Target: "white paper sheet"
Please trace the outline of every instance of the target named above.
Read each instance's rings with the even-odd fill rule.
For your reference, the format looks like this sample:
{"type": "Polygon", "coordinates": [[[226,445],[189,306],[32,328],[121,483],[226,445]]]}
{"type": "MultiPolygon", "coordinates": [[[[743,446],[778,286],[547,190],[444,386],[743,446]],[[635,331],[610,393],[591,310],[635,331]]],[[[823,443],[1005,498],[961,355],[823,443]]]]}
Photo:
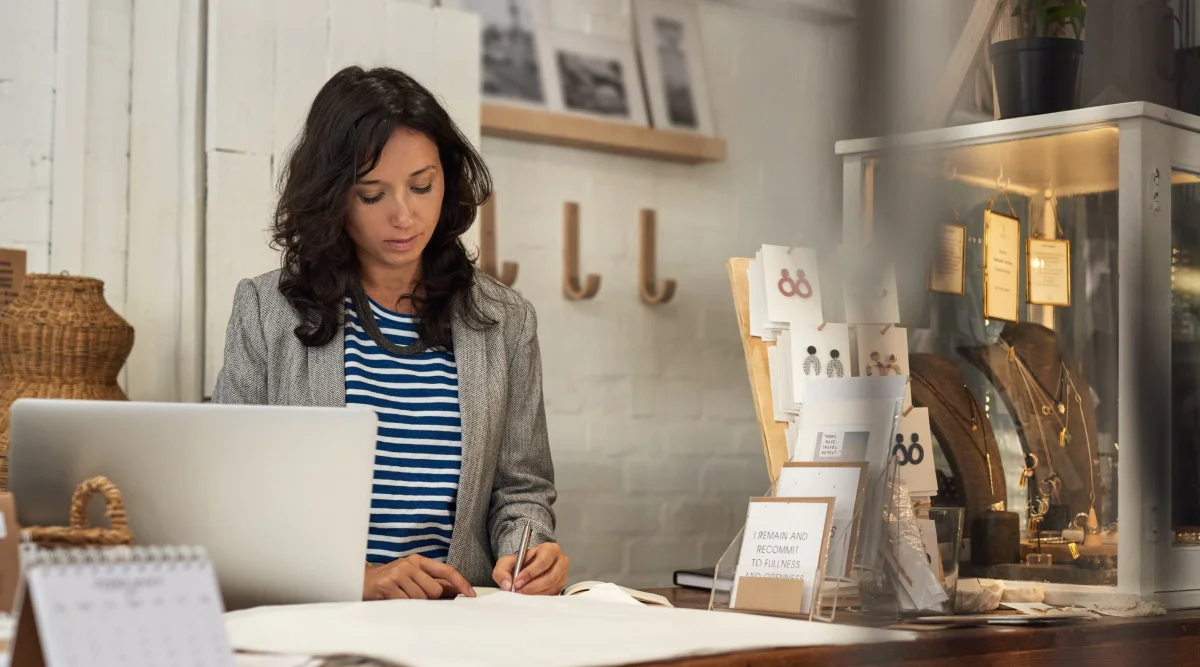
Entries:
{"type": "MultiPolygon", "coordinates": [[[[903,396],[905,378],[900,376],[832,379],[826,378],[811,378],[807,380],[805,408],[800,417],[795,455],[792,460],[803,461],[844,460],[868,461],[869,467],[868,481],[878,479],[892,450],[890,439],[894,432],[895,420],[900,414],[899,404],[903,396]],[[818,438],[825,438],[827,433],[847,433],[850,428],[859,438],[864,427],[868,428],[865,456],[850,458],[822,457],[817,445],[818,438]]],[[[843,447],[848,450],[849,446],[844,442],[843,447]]]]}
{"type": "Polygon", "coordinates": [[[308,655],[355,654],[385,659],[415,667],[599,667],[763,648],[850,644],[913,640],[915,633],[790,620],[738,613],[637,606],[501,593],[479,598],[444,601],[398,601],[309,605],[253,609],[226,614],[226,625],[231,642],[237,649],[308,655]]]}

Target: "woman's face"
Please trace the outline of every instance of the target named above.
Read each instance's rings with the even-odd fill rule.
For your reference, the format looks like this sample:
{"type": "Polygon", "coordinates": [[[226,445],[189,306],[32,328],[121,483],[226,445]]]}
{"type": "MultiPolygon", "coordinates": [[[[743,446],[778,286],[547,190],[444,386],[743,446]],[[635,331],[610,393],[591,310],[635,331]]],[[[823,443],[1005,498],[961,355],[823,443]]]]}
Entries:
{"type": "Polygon", "coordinates": [[[359,261],[364,267],[381,268],[407,267],[418,261],[439,220],[444,193],[444,177],[436,144],[424,134],[404,128],[397,128],[384,146],[378,164],[351,188],[347,209],[348,232],[357,249],[359,261]]]}

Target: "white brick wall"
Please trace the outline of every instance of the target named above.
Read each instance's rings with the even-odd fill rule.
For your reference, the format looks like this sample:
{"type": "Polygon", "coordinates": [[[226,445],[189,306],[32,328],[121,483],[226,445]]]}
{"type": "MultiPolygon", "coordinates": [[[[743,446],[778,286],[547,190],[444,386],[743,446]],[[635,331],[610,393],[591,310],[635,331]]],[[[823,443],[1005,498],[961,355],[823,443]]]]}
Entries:
{"type": "MultiPolygon", "coordinates": [[[[724,263],[729,257],[750,255],[759,244],[835,238],[841,195],[833,142],[846,136],[852,29],[804,23],[706,1],[701,9],[706,61],[716,116],[731,155],[726,163],[692,167],[486,138],[482,148],[496,180],[499,256],[520,263],[518,287],[537,307],[545,373],[546,404],[559,488],[559,537],[572,562],[572,580],[598,579],[645,587],[669,584],[672,570],[715,564],[743,520],[748,497],[766,492],[768,484],[724,263]],[[645,206],[658,210],[660,277],[679,281],[678,296],[664,307],[642,306],[637,293],[638,211],[645,206]],[[569,303],[561,295],[561,219],[564,200],[581,202],[581,271],[602,274],[603,284],[595,300],[569,303]]],[[[621,36],[629,34],[629,1],[554,0],[551,19],[560,27],[621,36]]]]}
{"type": "MultiPolygon", "coordinates": [[[[760,244],[836,238],[841,178],[832,142],[847,135],[852,29],[799,22],[706,0],[701,4],[708,75],[719,129],[729,142],[728,162],[693,167],[487,138],[481,144],[497,181],[500,256],[522,264],[517,286],[538,308],[545,372],[546,403],[560,486],[559,536],[573,559],[573,580],[596,578],[637,586],[666,585],[673,569],[714,564],[739,525],[749,496],[765,492],[767,480],[724,269],[727,257],[748,255],[760,244]],[[592,302],[567,302],[560,293],[562,201],[582,203],[582,269],[605,277],[599,294],[592,302]],[[638,211],[645,206],[658,210],[660,276],[680,282],[676,300],[660,308],[641,305],[636,287],[638,211]]],[[[137,82],[152,78],[154,59],[142,52],[130,87],[132,0],[97,0],[90,5],[84,268],[105,278],[117,309],[127,293],[131,309],[150,292],[120,266],[127,253],[177,245],[169,237],[157,238],[143,221],[122,230],[130,201],[121,191],[139,185],[120,176],[130,168],[126,140],[136,146],[146,130],[128,122],[128,98],[138,97],[137,82]],[[117,173],[97,173],[100,164],[112,165],[117,173]]],[[[55,35],[55,1],[11,0],[0,4],[0,246],[27,248],[32,272],[50,267],[55,35]]],[[[318,65],[278,57],[309,25],[303,18],[337,0],[304,0],[282,14],[277,41],[262,48],[276,67],[274,103],[254,112],[273,129],[292,127],[322,79],[310,77],[318,65]]],[[[616,38],[630,34],[629,0],[552,0],[552,19],[558,26],[616,38]]],[[[434,61],[421,61],[418,41],[388,41],[388,60],[412,61],[427,76],[466,66],[444,49],[434,61]]],[[[283,130],[244,137],[267,155],[278,154],[292,134],[283,130]]],[[[355,0],[387,7],[387,24],[424,13],[394,0],[355,0]]],[[[246,129],[224,111],[208,119],[226,138],[246,129]]],[[[138,307],[140,340],[156,336],[144,304],[138,307]]],[[[162,22],[175,26],[194,5],[180,2],[162,22]]],[[[450,43],[454,26],[433,24],[434,39],[450,43]]],[[[156,350],[141,365],[170,363],[170,349],[156,350]]],[[[144,398],[166,396],[175,390],[153,386],[144,398]]],[[[470,107],[454,109],[472,127],[470,107]]],[[[469,91],[449,92],[450,100],[468,99],[469,91]]],[[[159,44],[142,35],[143,50],[159,44]]],[[[341,43],[341,23],[329,37],[341,43]]]]}

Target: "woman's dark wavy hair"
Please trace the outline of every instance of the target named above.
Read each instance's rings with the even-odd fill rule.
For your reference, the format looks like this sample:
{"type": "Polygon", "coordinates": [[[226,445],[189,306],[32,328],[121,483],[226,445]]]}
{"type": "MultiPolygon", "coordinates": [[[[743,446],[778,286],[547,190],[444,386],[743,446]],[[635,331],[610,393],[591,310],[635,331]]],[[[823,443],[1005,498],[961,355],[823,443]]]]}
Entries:
{"type": "Polygon", "coordinates": [[[353,185],[376,166],[384,146],[398,127],[424,133],[437,145],[444,173],[445,187],[440,217],[422,256],[418,283],[407,297],[413,304],[422,348],[452,349],[451,323],[455,307],[465,307],[469,322],[486,326],[495,323],[480,311],[469,290],[475,278],[473,263],[459,237],[473,224],[477,208],[491,195],[492,183],[486,164],[431,93],[411,77],[395,69],[348,67],[335,74],[318,92],[280,178],[282,190],[273,219],[273,245],[282,250],[281,292],[299,314],[301,321],[294,335],[306,346],[327,345],[344,325],[342,306],[347,295],[361,294],[359,259],[346,229],[348,197],[353,185]]]}

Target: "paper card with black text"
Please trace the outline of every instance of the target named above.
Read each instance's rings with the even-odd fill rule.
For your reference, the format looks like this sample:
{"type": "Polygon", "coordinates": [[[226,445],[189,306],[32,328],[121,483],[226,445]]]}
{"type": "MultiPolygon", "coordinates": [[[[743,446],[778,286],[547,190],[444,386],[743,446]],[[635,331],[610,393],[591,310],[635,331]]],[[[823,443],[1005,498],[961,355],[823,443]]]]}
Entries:
{"type": "Polygon", "coordinates": [[[820,584],[832,525],[834,498],[807,498],[754,498],[750,500],[730,603],[731,608],[749,610],[782,611],[798,614],[811,612],[813,604],[813,593],[820,584]],[[742,580],[779,579],[804,582],[804,586],[795,588],[791,600],[780,600],[771,595],[770,586],[739,591],[739,584],[742,580]]]}

